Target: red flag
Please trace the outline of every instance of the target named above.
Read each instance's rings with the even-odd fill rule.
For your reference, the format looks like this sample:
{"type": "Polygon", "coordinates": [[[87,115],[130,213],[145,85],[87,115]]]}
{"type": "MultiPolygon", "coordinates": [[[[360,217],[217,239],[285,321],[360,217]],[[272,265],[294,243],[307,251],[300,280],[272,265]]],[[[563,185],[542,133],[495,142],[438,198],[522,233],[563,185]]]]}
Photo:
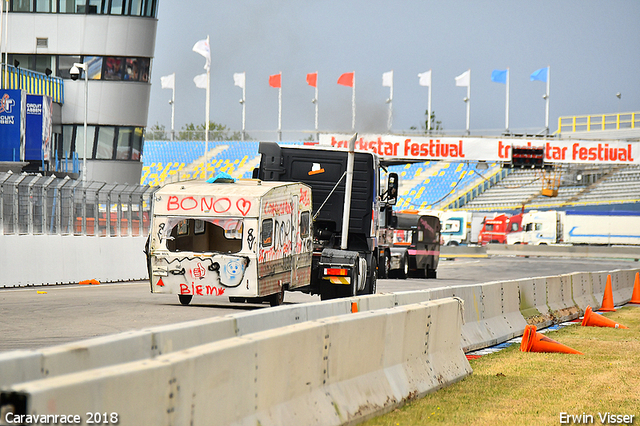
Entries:
{"type": "Polygon", "coordinates": [[[308,84],[309,85],[313,87],[317,87],[317,72],[313,73],[311,73],[307,74],[306,80],[308,84]]]}
{"type": "Polygon", "coordinates": [[[281,73],[273,75],[272,74],[269,78],[269,85],[272,87],[277,88],[281,88],[281,73]]]}
{"type": "Polygon", "coordinates": [[[351,72],[349,73],[345,73],[340,76],[337,82],[338,84],[350,87],[353,87],[354,73],[355,72],[351,72]]]}

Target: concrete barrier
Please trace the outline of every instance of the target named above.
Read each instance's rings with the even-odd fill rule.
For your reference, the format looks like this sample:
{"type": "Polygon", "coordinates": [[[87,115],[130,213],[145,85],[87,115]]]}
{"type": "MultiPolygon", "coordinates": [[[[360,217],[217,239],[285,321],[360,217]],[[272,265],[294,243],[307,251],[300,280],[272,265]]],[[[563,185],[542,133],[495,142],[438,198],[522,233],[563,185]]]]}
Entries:
{"type": "Polygon", "coordinates": [[[472,371],[460,347],[462,302],[454,298],[435,301],[312,321],[227,339],[144,360],[93,370],[88,373],[76,373],[17,384],[2,393],[5,408],[23,414],[80,414],[86,422],[88,413],[104,413],[111,418],[116,412],[119,425],[160,424],[224,425],[243,424],[282,425],[318,424],[335,425],[353,423],[395,408],[410,399],[419,397],[461,379],[472,371]]]}
{"type": "Polygon", "coordinates": [[[546,277],[547,299],[547,305],[555,322],[562,322],[577,318],[580,314],[580,310],[573,300],[572,296],[571,275],[563,275],[559,276],[546,277]]]}
{"type": "Polygon", "coordinates": [[[614,300],[614,304],[627,304],[631,299],[633,289],[633,285],[635,276],[635,272],[624,270],[616,270],[611,273],[612,277],[612,284],[614,300]]]}
{"type": "Polygon", "coordinates": [[[558,311],[574,308],[583,310],[590,304],[595,310],[600,306],[607,275],[611,274],[616,304],[629,300],[636,272],[640,269],[620,271],[571,274],[557,277],[537,278],[454,288],[444,287],[426,290],[374,295],[266,309],[111,335],[39,350],[7,352],[0,354],[0,386],[47,378],[154,358],[209,343],[307,321],[351,313],[351,303],[356,302],[359,311],[379,310],[449,297],[456,295],[465,301],[464,322],[461,333],[463,350],[468,351],[498,343],[521,334],[527,321],[541,328],[568,316],[558,315],[558,311]],[[556,319],[551,313],[556,311],[556,319]]]}
{"type": "Polygon", "coordinates": [[[528,279],[515,280],[519,288],[520,302],[520,311],[528,324],[536,325],[539,328],[547,327],[553,323],[553,317],[547,304],[547,297],[546,278],[532,278],[528,279]]]}
{"type": "Polygon", "coordinates": [[[597,306],[599,302],[595,298],[592,283],[591,274],[587,272],[576,273],[570,274],[572,286],[572,297],[577,306],[579,307],[582,312],[589,306],[593,307],[597,306]]]}
{"type": "Polygon", "coordinates": [[[139,280],[147,278],[146,260],[143,252],[146,237],[108,237],[64,235],[0,235],[0,255],[3,265],[11,265],[11,267],[4,267],[0,276],[0,287],[20,287],[30,285],[73,283],[88,279],[96,279],[101,282],[109,282],[139,280]],[[35,253],[44,254],[37,257],[37,267],[34,267],[34,258],[24,253],[35,253]]]}

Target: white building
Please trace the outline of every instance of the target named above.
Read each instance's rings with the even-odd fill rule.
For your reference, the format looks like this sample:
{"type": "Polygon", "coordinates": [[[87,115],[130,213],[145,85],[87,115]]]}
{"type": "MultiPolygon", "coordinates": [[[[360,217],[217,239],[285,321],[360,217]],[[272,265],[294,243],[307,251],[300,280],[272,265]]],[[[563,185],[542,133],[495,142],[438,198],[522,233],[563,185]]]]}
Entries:
{"type": "Polygon", "coordinates": [[[58,123],[54,115],[54,144],[57,158],[72,158],[74,151],[82,162],[84,147],[84,75],[76,81],[70,79],[69,70],[75,62],[88,63],[88,95],[87,180],[136,184],[140,182],[143,135],[147,123],[151,81],[150,77],[156,37],[158,0],[9,0],[7,52],[10,66],[18,62],[20,67],[54,75],[64,78],[64,101],[58,123]]]}

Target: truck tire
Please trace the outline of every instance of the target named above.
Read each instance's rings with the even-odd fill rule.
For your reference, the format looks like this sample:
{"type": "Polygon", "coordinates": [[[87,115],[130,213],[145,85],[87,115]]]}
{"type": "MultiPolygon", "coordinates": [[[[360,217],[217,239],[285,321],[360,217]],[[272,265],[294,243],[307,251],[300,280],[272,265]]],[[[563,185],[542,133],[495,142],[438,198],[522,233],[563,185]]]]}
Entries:
{"type": "Polygon", "coordinates": [[[407,252],[404,253],[403,259],[401,263],[401,268],[399,272],[399,278],[401,279],[405,279],[408,277],[409,273],[409,257],[407,252]]]}
{"type": "Polygon", "coordinates": [[[426,278],[429,279],[436,279],[437,277],[437,271],[434,269],[429,268],[429,266],[427,266],[425,272],[426,278]]]}
{"type": "Polygon", "coordinates": [[[378,270],[378,278],[383,279],[389,278],[389,273],[391,265],[391,261],[389,252],[385,250],[384,254],[383,255],[380,260],[378,270]]]}
{"type": "Polygon", "coordinates": [[[377,260],[375,256],[372,256],[372,266],[367,270],[371,271],[367,276],[367,280],[363,291],[357,294],[375,294],[377,290],[377,260]]]}
{"type": "Polygon", "coordinates": [[[179,300],[182,305],[189,305],[193,297],[192,295],[179,295],[179,300]]]}

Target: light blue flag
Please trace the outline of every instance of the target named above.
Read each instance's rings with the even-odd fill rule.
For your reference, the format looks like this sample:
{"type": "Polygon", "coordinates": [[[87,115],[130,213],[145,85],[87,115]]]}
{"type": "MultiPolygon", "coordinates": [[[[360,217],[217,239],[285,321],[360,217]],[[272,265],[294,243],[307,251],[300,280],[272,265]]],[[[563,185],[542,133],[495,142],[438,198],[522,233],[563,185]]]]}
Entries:
{"type": "Polygon", "coordinates": [[[548,76],[548,67],[547,67],[536,70],[532,73],[530,77],[530,81],[538,81],[547,82],[548,76]]]}
{"type": "Polygon", "coordinates": [[[493,82],[506,84],[508,70],[493,70],[491,76],[491,81],[493,82]]]}

